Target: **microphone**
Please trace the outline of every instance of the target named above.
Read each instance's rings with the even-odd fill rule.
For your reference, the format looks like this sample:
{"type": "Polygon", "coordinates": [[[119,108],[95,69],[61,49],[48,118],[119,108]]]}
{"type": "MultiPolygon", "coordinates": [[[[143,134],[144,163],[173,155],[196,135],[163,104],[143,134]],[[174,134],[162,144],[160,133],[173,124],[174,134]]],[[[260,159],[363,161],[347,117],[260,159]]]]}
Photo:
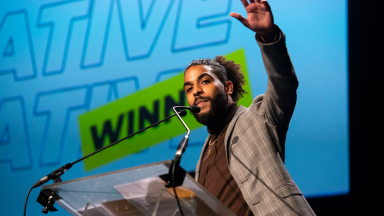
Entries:
{"type": "Polygon", "coordinates": [[[201,108],[197,106],[191,106],[189,107],[185,107],[185,109],[189,109],[192,113],[199,113],[201,110],[201,108]]]}
{"type": "MultiPolygon", "coordinates": [[[[187,113],[185,110],[181,110],[177,113],[182,117],[183,117],[188,114],[187,113]]],[[[172,117],[174,116],[173,114],[172,117]]]]}
{"type": "Polygon", "coordinates": [[[196,106],[188,106],[190,107],[184,106],[175,106],[174,105],[173,110],[186,129],[187,131],[187,135],[185,135],[179,144],[179,145],[176,152],[174,160],[175,164],[179,165],[182,156],[186,149],[188,145],[190,130],[180,116],[176,110],[176,108],[181,108],[190,110],[193,113],[199,113],[201,109],[200,107],[196,106]]]}
{"type": "Polygon", "coordinates": [[[72,167],[73,163],[69,163],[57,169],[46,176],[37,181],[32,187],[33,188],[39,187],[40,186],[44,184],[50,180],[59,177],[64,174],[64,172],[68,170],[72,167]]]}

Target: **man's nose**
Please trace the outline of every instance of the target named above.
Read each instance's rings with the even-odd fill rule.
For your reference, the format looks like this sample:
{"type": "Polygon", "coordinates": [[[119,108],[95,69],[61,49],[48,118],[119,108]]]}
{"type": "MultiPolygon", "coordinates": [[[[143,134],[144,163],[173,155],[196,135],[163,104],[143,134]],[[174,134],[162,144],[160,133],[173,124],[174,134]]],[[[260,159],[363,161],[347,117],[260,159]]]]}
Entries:
{"type": "Polygon", "coordinates": [[[201,95],[203,93],[201,88],[197,87],[197,89],[195,86],[193,93],[193,94],[195,97],[201,95]]]}

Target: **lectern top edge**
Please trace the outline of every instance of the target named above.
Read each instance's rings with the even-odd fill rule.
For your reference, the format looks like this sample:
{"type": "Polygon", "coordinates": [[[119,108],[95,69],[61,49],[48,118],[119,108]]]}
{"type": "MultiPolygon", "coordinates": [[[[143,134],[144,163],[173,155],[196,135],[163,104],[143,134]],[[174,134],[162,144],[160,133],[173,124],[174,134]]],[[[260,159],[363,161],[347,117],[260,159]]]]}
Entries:
{"type": "Polygon", "coordinates": [[[103,173],[89,176],[84,177],[76,179],[63,181],[63,182],[46,185],[45,185],[40,189],[42,190],[52,187],[53,185],[58,186],[74,182],[81,181],[94,178],[118,173],[143,168],[156,165],[163,164],[169,168],[172,162],[172,160],[166,160],[164,161],[163,161],[147,164],[139,166],[122,169],[108,172],[103,173]]]}

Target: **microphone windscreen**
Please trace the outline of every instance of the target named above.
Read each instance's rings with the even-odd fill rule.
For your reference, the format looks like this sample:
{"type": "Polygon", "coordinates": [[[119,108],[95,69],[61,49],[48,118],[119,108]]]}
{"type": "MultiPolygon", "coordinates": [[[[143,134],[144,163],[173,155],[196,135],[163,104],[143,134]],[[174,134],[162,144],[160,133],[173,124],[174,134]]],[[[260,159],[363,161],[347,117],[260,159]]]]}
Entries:
{"type": "Polygon", "coordinates": [[[182,117],[188,114],[187,113],[185,110],[181,110],[178,112],[181,117],[182,117]]]}
{"type": "Polygon", "coordinates": [[[196,106],[190,106],[190,111],[193,113],[199,113],[201,109],[200,107],[196,106]]]}

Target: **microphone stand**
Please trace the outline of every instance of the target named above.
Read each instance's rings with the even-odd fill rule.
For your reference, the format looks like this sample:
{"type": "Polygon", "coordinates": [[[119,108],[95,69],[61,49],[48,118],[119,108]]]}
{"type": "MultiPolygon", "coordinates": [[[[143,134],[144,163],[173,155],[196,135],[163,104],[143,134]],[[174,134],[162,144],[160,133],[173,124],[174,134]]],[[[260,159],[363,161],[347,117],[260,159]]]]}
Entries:
{"type": "Polygon", "coordinates": [[[175,159],[174,160],[176,164],[179,164],[183,153],[188,145],[190,130],[182,119],[178,113],[177,114],[176,108],[187,108],[185,107],[180,106],[176,106],[172,108],[175,113],[186,129],[187,131],[187,133],[183,138],[179,144],[177,151],[175,155],[175,159]]]}
{"type": "MultiPolygon", "coordinates": [[[[54,180],[54,183],[60,182],[62,181],[60,177],[62,175],[68,170],[75,164],[82,161],[87,158],[92,156],[98,153],[119,143],[148,129],[161,123],[175,116],[176,114],[180,119],[181,117],[179,116],[184,116],[188,113],[184,110],[180,110],[180,111],[153,124],[145,128],[140,130],[137,132],[125,137],[102,148],[73,162],[65,165],[57,169],[39,180],[32,186],[27,195],[24,207],[24,216],[26,215],[26,208],[29,195],[31,191],[31,190],[44,184],[50,180],[54,180]]],[[[48,213],[48,211],[57,211],[57,209],[53,207],[54,202],[53,199],[49,198],[44,194],[41,192],[39,196],[37,201],[44,206],[43,213],[48,213]]]]}
{"type": "Polygon", "coordinates": [[[174,160],[173,160],[169,170],[169,172],[170,173],[159,176],[161,178],[165,181],[165,187],[169,188],[172,187],[174,188],[182,185],[186,174],[185,170],[179,166],[181,159],[182,156],[186,149],[188,145],[190,130],[176,110],[176,109],[180,108],[189,110],[193,113],[199,113],[200,111],[200,107],[194,106],[175,106],[172,108],[175,113],[187,131],[187,133],[180,142],[175,155],[174,160]]]}
{"type": "Polygon", "coordinates": [[[186,175],[186,171],[181,167],[179,166],[181,159],[181,158],[187,147],[190,133],[190,130],[180,116],[176,110],[178,108],[188,109],[192,112],[195,113],[199,113],[200,111],[200,107],[194,106],[187,107],[185,106],[175,106],[172,108],[175,113],[187,131],[187,133],[180,142],[177,151],[169,169],[168,174],[160,175],[159,177],[163,179],[165,182],[165,187],[169,188],[172,187],[174,192],[178,207],[181,215],[184,216],[179,200],[176,190],[176,186],[177,187],[182,185],[186,175]]]}

